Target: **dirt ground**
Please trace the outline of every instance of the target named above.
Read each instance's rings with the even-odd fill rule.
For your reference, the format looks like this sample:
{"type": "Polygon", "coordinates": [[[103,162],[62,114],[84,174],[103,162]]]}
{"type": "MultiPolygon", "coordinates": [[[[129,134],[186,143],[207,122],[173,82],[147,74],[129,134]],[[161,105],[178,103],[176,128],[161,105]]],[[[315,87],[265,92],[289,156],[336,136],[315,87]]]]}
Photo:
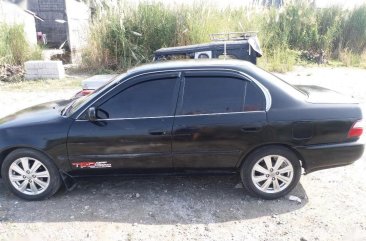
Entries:
{"type": "MultiPolygon", "coordinates": [[[[300,183],[291,194],[300,198],[301,203],[289,200],[289,196],[278,200],[266,201],[250,197],[237,185],[240,181],[238,176],[114,178],[82,179],[74,191],[67,193],[63,191],[46,201],[28,202],[21,200],[9,193],[0,179],[0,240],[124,240],[128,241],[145,240],[171,241],[176,240],[213,240],[222,241],[231,240],[250,241],[297,240],[301,241],[320,240],[333,241],[342,240],[357,241],[366,240],[366,155],[360,160],[350,166],[320,171],[302,177],[300,183]]],[[[292,83],[303,84],[316,84],[337,90],[359,98],[362,102],[366,102],[366,70],[347,68],[298,68],[294,71],[280,76],[292,83]]],[[[3,91],[0,86],[0,115],[4,116],[24,107],[51,100],[72,96],[78,89],[67,89],[48,91],[24,91],[20,89],[3,91]]]]}

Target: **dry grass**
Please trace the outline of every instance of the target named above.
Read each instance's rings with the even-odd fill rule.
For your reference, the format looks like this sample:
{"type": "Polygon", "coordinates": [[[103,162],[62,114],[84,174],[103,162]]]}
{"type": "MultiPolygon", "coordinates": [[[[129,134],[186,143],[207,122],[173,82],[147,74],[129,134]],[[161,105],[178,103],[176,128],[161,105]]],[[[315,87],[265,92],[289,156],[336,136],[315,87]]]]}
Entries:
{"type": "Polygon", "coordinates": [[[29,92],[29,91],[52,90],[57,90],[72,89],[81,88],[81,81],[86,77],[80,76],[71,76],[73,77],[68,77],[62,80],[53,79],[45,80],[20,81],[11,83],[8,83],[0,82],[0,91],[25,91],[29,92]]]}
{"type": "Polygon", "coordinates": [[[347,49],[340,51],[339,58],[340,62],[344,65],[342,66],[350,67],[352,66],[357,67],[366,68],[366,51],[365,51],[361,54],[356,54],[351,51],[347,49]]]}

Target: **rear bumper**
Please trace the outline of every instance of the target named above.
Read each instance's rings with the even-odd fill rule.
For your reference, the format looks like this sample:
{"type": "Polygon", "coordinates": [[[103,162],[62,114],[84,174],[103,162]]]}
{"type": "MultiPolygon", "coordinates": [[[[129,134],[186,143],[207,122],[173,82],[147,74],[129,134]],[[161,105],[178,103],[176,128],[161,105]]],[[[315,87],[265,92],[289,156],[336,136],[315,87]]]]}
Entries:
{"type": "Polygon", "coordinates": [[[332,144],[305,146],[296,147],[296,150],[300,153],[304,160],[302,160],[304,165],[305,171],[307,174],[315,171],[330,168],[348,165],[351,164],[357,160],[360,159],[363,154],[364,150],[364,142],[358,141],[354,142],[345,143],[337,144],[332,144]]]}

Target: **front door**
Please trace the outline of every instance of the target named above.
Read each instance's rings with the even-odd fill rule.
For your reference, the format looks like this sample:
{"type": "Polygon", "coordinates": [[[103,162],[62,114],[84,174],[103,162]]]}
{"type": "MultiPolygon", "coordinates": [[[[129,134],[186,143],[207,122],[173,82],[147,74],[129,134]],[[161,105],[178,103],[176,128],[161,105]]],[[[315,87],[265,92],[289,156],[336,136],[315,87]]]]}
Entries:
{"type": "Polygon", "coordinates": [[[187,73],[183,79],[182,88],[173,129],[173,148],[172,146],[174,165],[177,168],[231,168],[235,167],[242,155],[250,148],[261,141],[263,136],[263,128],[266,122],[265,101],[264,95],[259,88],[254,83],[242,78],[218,73],[212,76],[212,72],[206,74],[193,72],[187,73]]]}
{"type": "Polygon", "coordinates": [[[97,121],[91,121],[86,118],[82,118],[75,121],[71,127],[68,137],[68,149],[69,159],[74,170],[84,169],[92,169],[94,173],[98,169],[117,171],[121,169],[168,168],[172,168],[171,143],[171,132],[173,124],[174,115],[179,87],[178,74],[166,76],[160,74],[159,76],[151,76],[140,81],[133,80],[120,84],[115,92],[93,104],[97,111],[97,121]]]}

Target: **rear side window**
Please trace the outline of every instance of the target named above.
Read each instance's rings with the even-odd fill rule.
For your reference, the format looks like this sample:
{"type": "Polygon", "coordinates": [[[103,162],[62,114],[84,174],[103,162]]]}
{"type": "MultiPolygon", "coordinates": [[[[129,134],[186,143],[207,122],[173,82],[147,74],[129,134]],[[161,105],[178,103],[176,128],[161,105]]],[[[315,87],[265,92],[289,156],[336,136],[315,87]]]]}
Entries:
{"type": "Polygon", "coordinates": [[[168,116],[173,114],[174,103],[174,99],[176,79],[170,78],[162,79],[143,82],[132,86],[126,89],[114,96],[99,107],[98,117],[102,119],[109,118],[124,118],[147,117],[168,116]]]}
{"type": "Polygon", "coordinates": [[[220,77],[186,77],[185,81],[183,102],[182,109],[182,114],[185,115],[204,114],[213,113],[219,113],[238,112],[242,111],[244,100],[245,82],[242,80],[234,78],[220,77]]]}
{"type": "Polygon", "coordinates": [[[265,101],[263,93],[258,87],[251,83],[242,79],[227,77],[186,77],[183,95],[183,101],[181,111],[181,115],[191,115],[202,114],[221,113],[240,112],[249,111],[260,111],[265,109],[265,101]]]}
{"type": "Polygon", "coordinates": [[[265,98],[263,92],[256,86],[252,83],[249,83],[248,81],[246,88],[245,101],[243,110],[246,111],[261,111],[265,110],[265,98]]]}

